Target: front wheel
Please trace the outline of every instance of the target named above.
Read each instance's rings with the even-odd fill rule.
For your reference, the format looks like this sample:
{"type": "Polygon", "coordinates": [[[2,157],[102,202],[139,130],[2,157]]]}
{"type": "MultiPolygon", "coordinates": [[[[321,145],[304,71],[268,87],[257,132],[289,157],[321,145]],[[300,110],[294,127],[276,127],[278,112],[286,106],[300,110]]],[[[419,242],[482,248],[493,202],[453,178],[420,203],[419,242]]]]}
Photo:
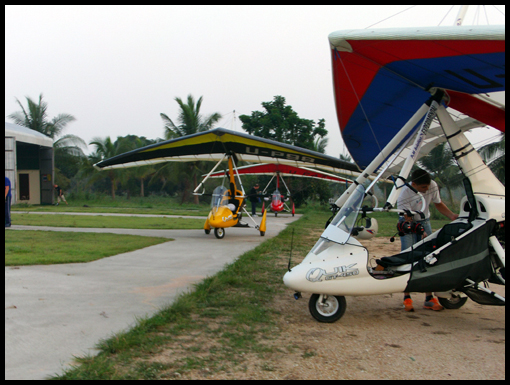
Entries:
{"type": "Polygon", "coordinates": [[[220,239],[224,238],[225,234],[225,232],[224,228],[216,228],[214,229],[214,233],[216,237],[216,238],[220,239]]]}
{"type": "Polygon", "coordinates": [[[469,297],[462,297],[454,295],[450,296],[452,297],[446,298],[438,297],[439,302],[444,308],[449,309],[458,309],[462,307],[467,301],[469,297]]]}
{"type": "Polygon", "coordinates": [[[314,318],[320,322],[331,323],[335,322],[341,318],[344,314],[346,309],[346,301],[344,296],[323,295],[317,294],[313,294],[310,299],[309,304],[309,310],[311,314],[314,318]]]}

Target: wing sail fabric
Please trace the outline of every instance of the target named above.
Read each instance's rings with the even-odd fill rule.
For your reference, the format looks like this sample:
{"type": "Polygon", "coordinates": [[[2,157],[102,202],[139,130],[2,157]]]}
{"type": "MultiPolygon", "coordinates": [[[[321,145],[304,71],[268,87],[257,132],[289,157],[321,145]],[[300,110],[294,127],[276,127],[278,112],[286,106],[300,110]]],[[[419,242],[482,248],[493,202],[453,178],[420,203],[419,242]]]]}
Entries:
{"type": "Polygon", "coordinates": [[[449,96],[451,106],[483,122],[504,131],[504,110],[490,105],[479,99],[474,100],[469,96],[505,90],[505,26],[457,26],[448,27],[354,30],[338,31],[329,35],[331,49],[335,98],[338,119],[343,139],[357,165],[363,169],[367,166],[418,109],[430,96],[429,90],[435,87],[445,89],[449,96]],[[470,104],[466,106],[466,99],[470,100],[470,104]]]}
{"type": "MultiPolygon", "coordinates": [[[[241,175],[273,175],[277,173],[284,175],[317,179],[326,180],[339,183],[353,183],[352,181],[335,175],[316,170],[311,169],[304,167],[297,167],[279,164],[257,164],[237,168],[237,173],[241,175]]],[[[224,170],[210,175],[210,177],[221,177],[225,175],[224,170]]]]}
{"type": "Polygon", "coordinates": [[[203,160],[218,161],[222,159],[225,154],[235,154],[239,161],[243,161],[255,163],[275,163],[296,166],[313,166],[340,173],[360,172],[356,165],[330,156],[298,147],[280,143],[275,141],[261,138],[220,128],[158,143],[128,152],[97,163],[95,167],[99,169],[118,168],[139,166],[170,161],[198,161],[203,160]]]}

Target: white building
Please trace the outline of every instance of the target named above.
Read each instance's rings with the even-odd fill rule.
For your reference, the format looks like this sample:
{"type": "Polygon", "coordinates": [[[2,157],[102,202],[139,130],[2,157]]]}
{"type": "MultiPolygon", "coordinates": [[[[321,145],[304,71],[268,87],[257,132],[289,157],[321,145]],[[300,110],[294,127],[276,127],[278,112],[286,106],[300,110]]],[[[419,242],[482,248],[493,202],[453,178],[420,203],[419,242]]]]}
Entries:
{"type": "Polygon", "coordinates": [[[5,176],[9,178],[11,182],[12,193],[12,204],[20,203],[39,204],[53,204],[54,200],[54,166],[53,139],[43,134],[28,128],[11,123],[5,122],[5,176]]]}

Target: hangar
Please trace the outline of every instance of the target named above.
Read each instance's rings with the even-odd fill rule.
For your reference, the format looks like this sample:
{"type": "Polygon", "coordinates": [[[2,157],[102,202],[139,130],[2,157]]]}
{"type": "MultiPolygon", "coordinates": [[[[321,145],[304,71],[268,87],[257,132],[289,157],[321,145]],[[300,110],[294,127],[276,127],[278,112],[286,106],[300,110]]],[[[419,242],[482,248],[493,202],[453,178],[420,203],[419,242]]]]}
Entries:
{"type": "Polygon", "coordinates": [[[53,139],[41,133],[31,129],[11,123],[5,122],[5,176],[9,178],[11,182],[12,194],[12,204],[20,203],[37,204],[53,204],[54,200],[53,188],[54,174],[54,164],[53,139]]]}

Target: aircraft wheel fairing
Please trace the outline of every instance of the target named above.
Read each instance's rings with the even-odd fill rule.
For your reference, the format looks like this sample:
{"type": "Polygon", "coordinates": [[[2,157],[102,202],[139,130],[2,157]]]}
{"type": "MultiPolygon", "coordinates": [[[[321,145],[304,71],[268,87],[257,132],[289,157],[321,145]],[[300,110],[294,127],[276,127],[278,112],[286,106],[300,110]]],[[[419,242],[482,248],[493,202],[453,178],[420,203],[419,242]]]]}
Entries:
{"type": "Polygon", "coordinates": [[[223,228],[216,228],[214,229],[214,233],[216,237],[216,238],[220,239],[224,238],[225,234],[225,229],[223,228]]]}
{"type": "Polygon", "coordinates": [[[341,318],[344,314],[346,309],[346,301],[344,296],[337,296],[327,295],[313,294],[310,299],[309,304],[309,309],[311,314],[314,318],[320,322],[331,323],[335,322],[341,318]]]}

